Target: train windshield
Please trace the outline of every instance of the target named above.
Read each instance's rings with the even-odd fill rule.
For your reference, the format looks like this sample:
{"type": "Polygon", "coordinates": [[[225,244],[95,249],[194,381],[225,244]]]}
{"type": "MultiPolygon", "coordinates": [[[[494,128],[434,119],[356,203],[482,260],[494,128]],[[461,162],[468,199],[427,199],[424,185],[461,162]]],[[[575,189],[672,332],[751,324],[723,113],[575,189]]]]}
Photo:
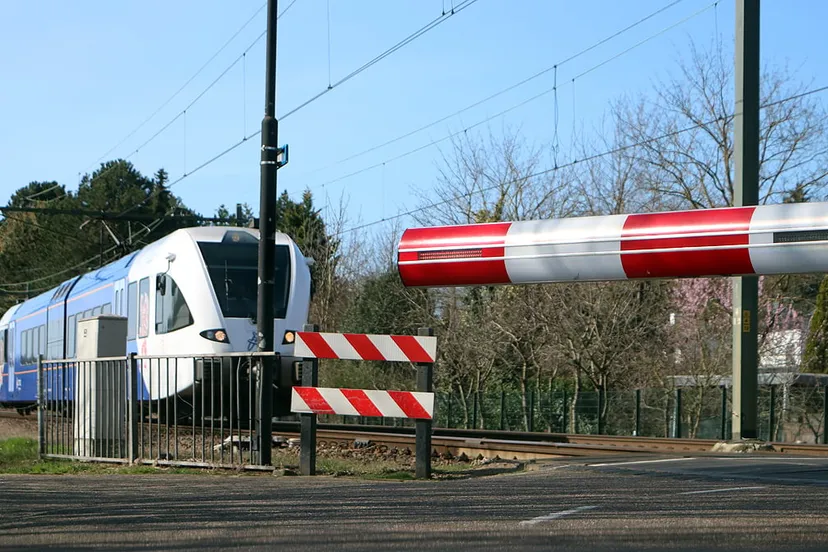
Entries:
{"type": "MultiPolygon", "coordinates": [[[[211,279],[224,318],[255,318],[257,311],[258,249],[258,240],[249,234],[241,232],[228,232],[221,243],[197,242],[211,279]]],[[[288,246],[277,244],[275,256],[274,318],[285,319],[289,294],[290,272],[290,254],[288,246]]]]}

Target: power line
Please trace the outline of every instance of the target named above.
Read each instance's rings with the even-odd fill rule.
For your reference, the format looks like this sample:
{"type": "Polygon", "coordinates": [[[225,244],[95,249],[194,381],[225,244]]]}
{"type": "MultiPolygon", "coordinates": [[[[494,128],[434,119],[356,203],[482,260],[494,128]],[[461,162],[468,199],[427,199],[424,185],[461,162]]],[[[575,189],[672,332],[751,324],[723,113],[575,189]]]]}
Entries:
{"type": "MultiPolygon", "coordinates": [[[[315,186],[311,186],[310,189],[324,188],[329,185],[355,176],[408,156],[464,133],[489,121],[495,119],[551,93],[555,92],[560,88],[556,83],[554,86],[497,113],[481,120],[462,129],[398,155],[347,174],[324,182],[315,186]]],[[[590,67],[571,80],[571,84],[577,79],[610,62],[654,39],[712,8],[715,2],[673,24],[660,30],[619,53],[590,67]]],[[[415,133],[437,123],[433,123],[379,146],[363,151],[367,153],[374,150],[415,133]]],[[[531,77],[505,90],[509,90],[535,77],[531,77]]],[[[441,122],[455,115],[450,115],[439,120],[441,122]]],[[[572,56],[563,61],[570,61],[577,56],[572,56]]],[[[483,100],[471,106],[475,106],[487,100],[483,100]]],[[[589,48],[582,51],[587,52],[589,48]]]]}
{"type": "Polygon", "coordinates": [[[566,58],[516,83],[498,91],[489,96],[471,104],[463,108],[402,135],[339,160],[326,166],[306,173],[300,176],[307,176],[325,170],[397,142],[425,130],[483,104],[557,69],[566,64],[649,20],[684,0],[676,0],[670,4],[659,9],[618,31],[566,58]]]}
{"type": "Polygon", "coordinates": [[[479,0],[466,0],[457,6],[450,12],[439,16],[404,39],[382,53],[320,92],[282,115],[278,118],[281,121],[311,104],[329,92],[353,78],[377,63],[418,38],[447,20],[461,11],[469,7],[479,0]]]}
{"type": "MultiPolygon", "coordinates": [[[[318,94],[310,98],[280,117],[281,121],[314,102],[328,92],[343,84],[424,34],[457,13],[477,2],[479,0],[465,0],[452,11],[437,18],[363,65],[318,94]]],[[[261,129],[243,138],[201,164],[191,171],[183,175],[169,184],[167,189],[179,183],[201,169],[211,164],[237,148],[249,140],[260,135],[261,129]]],[[[144,204],[152,198],[152,194],[142,201],[126,210],[124,214],[130,212],[144,204]]],[[[283,12],[280,17],[297,1],[293,1],[283,12]]]]}
{"type": "MultiPolygon", "coordinates": [[[[43,277],[37,278],[22,282],[8,283],[0,283],[0,291],[8,293],[13,293],[8,290],[2,288],[13,287],[22,287],[47,280],[86,266],[90,263],[120,248],[120,245],[114,245],[104,251],[71,267],[53,273],[43,277]]],[[[144,234],[149,234],[157,228],[165,219],[165,217],[161,217],[143,229],[138,231],[133,238],[137,238],[144,234]]],[[[50,286],[39,290],[44,291],[50,289],[55,286],[50,286]]],[[[29,290],[30,293],[38,290],[29,290]]]]}
{"type": "MultiPolygon", "coordinates": [[[[357,231],[362,229],[402,218],[467,197],[494,190],[505,185],[510,185],[533,178],[553,173],[564,168],[572,167],[578,164],[623,152],[630,149],[668,138],[718,122],[726,121],[733,118],[736,114],[733,113],[698,123],[654,137],[614,148],[579,159],[574,159],[570,162],[515,179],[450,197],[446,199],[391,216],[342,230],[332,235],[336,237],[357,231]]],[[[820,87],[761,105],[760,110],[815,94],[828,91],[828,85],[820,87]]]]}
{"type": "Polygon", "coordinates": [[[83,172],[87,172],[91,166],[94,166],[120,146],[141,129],[186,88],[217,56],[221,54],[232,41],[250,24],[267,5],[266,1],[256,11],[211,57],[174,93],[125,137],[88,167],[83,172]]]}
{"type": "MultiPolygon", "coordinates": [[[[180,118],[199,100],[212,88],[240,61],[244,59],[246,55],[265,35],[267,31],[263,31],[244,51],[225,68],[219,76],[215,79],[190,102],[182,111],[178,113],[124,159],[127,160],[131,158],[147,145],[160,135],[176,121],[180,118]]],[[[209,60],[202,68],[163,105],[166,105],[209,64],[209,60]]],[[[287,13],[298,0],[292,0],[288,5],[277,17],[280,18],[287,13]]],[[[126,140],[137,132],[137,128],[131,134],[108,152],[98,159],[98,162],[105,157],[126,140]]],[[[255,13],[233,37],[237,36],[241,31],[256,15],[255,13]]],[[[106,174],[110,169],[116,165],[113,166],[103,171],[94,178],[99,178],[106,174]]],[[[151,119],[159,111],[165,106],[162,106],[142,124],[139,128],[151,119]]],[[[228,45],[232,38],[210,59],[210,61],[228,45]]],[[[266,4],[259,9],[260,12],[266,4]]]]}

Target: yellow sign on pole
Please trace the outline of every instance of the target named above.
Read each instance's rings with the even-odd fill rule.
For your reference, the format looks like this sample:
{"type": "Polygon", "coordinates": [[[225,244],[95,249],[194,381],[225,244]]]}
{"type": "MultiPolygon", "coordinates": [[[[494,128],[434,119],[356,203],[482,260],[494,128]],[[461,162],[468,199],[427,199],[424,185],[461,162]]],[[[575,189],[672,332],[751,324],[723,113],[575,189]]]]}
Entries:
{"type": "Polygon", "coordinates": [[[750,310],[744,310],[743,313],[742,323],[743,327],[743,333],[749,333],[751,328],[750,314],[750,310]]]}

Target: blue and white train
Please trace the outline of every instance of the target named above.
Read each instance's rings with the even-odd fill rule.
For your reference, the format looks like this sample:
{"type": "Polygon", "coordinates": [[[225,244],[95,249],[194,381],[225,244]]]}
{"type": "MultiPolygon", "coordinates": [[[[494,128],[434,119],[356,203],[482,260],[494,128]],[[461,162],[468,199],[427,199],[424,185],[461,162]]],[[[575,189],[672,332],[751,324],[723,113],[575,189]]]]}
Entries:
{"type": "MultiPolygon", "coordinates": [[[[211,355],[255,350],[257,345],[255,317],[257,309],[258,230],[232,227],[198,227],[178,230],[147,246],[95,271],[67,280],[54,289],[12,307],[0,319],[0,404],[21,409],[36,403],[37,355],[50,359],[76,359],[77,321],[101,314],[111,314],[128,318],[126,352],[142,356],[211,355]]],[[[282,360],[279,387],[297,384],[293,368],[292,345],[281,342],[286,330],[300,329],[307,320],[311,292],[310,259],[306,258],[289,235],[276,233],[274,312],[274,345],[282,360]]],[[[151,381],[150,371],[143,370],[143,397],[154,399],[172,395],[173,389],[161,378],[151,381]]],[[[180,369],[174,381],[175,393],[191,395],[199,370],[180,369]]]]}

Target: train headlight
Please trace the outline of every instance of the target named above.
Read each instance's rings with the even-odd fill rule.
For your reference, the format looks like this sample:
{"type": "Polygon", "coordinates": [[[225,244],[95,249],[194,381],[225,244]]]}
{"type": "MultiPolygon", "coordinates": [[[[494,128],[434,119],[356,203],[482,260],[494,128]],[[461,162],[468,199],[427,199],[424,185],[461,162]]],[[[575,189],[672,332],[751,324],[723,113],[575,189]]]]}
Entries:
{"type": "Polygon", "coordinates": [[[209,340],[218,342],[223,343],[228,343],[229,341],[226,333],[224,329],[216,329],[214,330],[207,330],[200,332],[201,336],[209,340]]]}

